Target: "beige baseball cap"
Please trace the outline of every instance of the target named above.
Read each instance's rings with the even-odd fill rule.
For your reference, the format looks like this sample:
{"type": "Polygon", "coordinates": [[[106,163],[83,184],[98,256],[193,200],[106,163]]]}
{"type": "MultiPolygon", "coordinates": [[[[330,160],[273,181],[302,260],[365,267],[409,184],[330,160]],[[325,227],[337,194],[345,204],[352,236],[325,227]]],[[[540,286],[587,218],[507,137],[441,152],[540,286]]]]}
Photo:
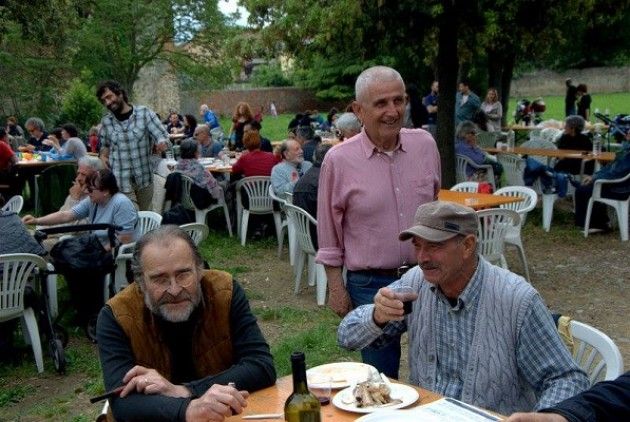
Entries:
{"type": "Polygon", "coordinates": [[[419,206],[416,212],[414,219],[413,226],[401,232],[398,239],[405,241],[415,236],[434,242],[441,242],[449,239],[459,234],[464,235],[477,234],[478,218],[476,212],[471,208],[451,202],[441,201],[433,201],[419,206]]]}

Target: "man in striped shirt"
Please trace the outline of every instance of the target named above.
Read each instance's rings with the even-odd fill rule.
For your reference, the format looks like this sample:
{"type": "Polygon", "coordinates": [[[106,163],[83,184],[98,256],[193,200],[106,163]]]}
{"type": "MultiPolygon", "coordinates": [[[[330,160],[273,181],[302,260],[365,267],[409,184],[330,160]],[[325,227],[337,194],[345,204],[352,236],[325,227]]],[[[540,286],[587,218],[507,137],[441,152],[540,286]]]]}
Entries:
{"type": "Polygon", "coordinates": [[[551,316],[537,291],[520,276],[493,265],[477,254],[477,215],[473,209],[449,202],[436,201],[419,206],[411,227],[401,232],[399,238],[404,241],[412,238],[418,263],[399,280],[378,291],[373,303],[359,307],[345,317],[338,330],[338,341],[342,347],[350,349],[376,348],[383,347],[406,331],[409,337],[410,382],[443,395],[504,414],[520,411],[531,411],[551,406],[588,388],[589,382],[585,374],[573,360],[558,334],[551,316]],[[410,287],[413,292],[401,293],[401,286],[410,287]],[[408,302],[407,311],[403,302],[408,302]]]}

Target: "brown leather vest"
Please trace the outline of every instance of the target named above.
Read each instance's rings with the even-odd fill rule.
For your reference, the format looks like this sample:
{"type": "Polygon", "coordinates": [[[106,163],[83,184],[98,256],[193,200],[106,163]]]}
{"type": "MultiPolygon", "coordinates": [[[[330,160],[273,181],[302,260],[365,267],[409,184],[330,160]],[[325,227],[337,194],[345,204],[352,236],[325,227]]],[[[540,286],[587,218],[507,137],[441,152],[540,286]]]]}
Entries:
{"type": "MultiPolygon", "coordinates": [[[[203,273],[201,284],[202,293],[201,310],[198,323],[194,329],[193,340],[193,360],[198,379],[221,372],[232,366],[233,358],[229,315],[232,299],[232,276],[226,272],[214,270],[208,270],[203,273]]],[[[114,316],[129,340],[136,364],[154,369],[166,378],[171,381],[171,355],[158,330],[154,315],[149,311],[144,302],[144,296],[137,283],[133,283],[107,302],[111,308],[114,316]]]]}

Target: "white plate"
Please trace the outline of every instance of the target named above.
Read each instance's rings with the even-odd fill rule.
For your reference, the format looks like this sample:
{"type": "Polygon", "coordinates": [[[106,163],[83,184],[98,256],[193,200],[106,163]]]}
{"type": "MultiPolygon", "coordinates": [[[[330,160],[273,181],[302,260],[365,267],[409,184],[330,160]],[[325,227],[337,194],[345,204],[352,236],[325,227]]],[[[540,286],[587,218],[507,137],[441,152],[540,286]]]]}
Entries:
{"type": "Polygon", "coordinates": [[[390,410],[403,408],[416,402],[419,398],[419,394],[417,390],[410,386],[395,383],[390,386],[391,390],[390,397],[393,399],[399,399],[403,402],[393,405],[378,407],[379,406],[366,407],[357,407],[355,402],[348,404],[347,402],[354,399],[352,392],[353,387],[349,387],[337,393],[332,401],[333,405],[340,409],[357,413],[370,413],[382,410],[390,410]]]}
{"type": "Polygon", "coordinates": [[[366,381],[371,373],[376,372],[375,368],[370,365],[358,362],[338,362],[318,366],[307,370],[307,383],[319,384],[330,381],[332,389],[341,389],[360,382],[366,381]]]}

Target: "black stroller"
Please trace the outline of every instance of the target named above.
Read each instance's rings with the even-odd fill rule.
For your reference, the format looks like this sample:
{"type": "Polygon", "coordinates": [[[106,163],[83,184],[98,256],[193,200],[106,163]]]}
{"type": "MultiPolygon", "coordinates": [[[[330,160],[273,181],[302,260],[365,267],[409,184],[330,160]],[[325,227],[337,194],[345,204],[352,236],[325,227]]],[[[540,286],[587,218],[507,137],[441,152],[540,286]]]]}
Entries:
{"type": "MultiPolygon", "coordinates": [[[[115,263],[116,241],[115,232],[120,227],[110,224],[86,224],[80,225],[56,227],[36,230],[34,237],[40,242],[53,234],[73,233],[97,230],[107,230],[111,251],[106,251],[102,246],[96,235],[92,234],[74,237],[57,242],[50,252],[51,261],[54,267],[54,273],[63,275],[69,288],[71,303],[77,312],[78,323],[85,328],[86,335],[91,341],[96,342],[96,335],[95,331],[97,314],[105,301],[114,294],[113,290],[115,273],[115,263]],[[107,274],[111,275],[108,281],[107,274]]],[[[44,316],[50,320],[50,315],[44,316]]],[[[43,296],[48,297],[47,291],[43,296]]],[[[45,311],[49,308],[44,306],[45,311]]]]}
{"type": "Polygon", "coordinates": [[[546,110],[546,105],[541,97],[539,97],[530,102],[528,99],[523,99],[517,102],[517,104],[514,116],[516,124],[523,122],[524,126],[529,126],[530,123],[537,124],[543,121],[543,114],[546,110]]]}
{"type": "Polygon", "coordinates": [[[608,132],[609,135],[612,136],[615,141],[619,142],[623,140],[625,136],[630,130],[630,115],[620,114],[611,119],[607,116],[601,113],[594,113],[597,118],[605,123],[609,127],[608,132]]]}

